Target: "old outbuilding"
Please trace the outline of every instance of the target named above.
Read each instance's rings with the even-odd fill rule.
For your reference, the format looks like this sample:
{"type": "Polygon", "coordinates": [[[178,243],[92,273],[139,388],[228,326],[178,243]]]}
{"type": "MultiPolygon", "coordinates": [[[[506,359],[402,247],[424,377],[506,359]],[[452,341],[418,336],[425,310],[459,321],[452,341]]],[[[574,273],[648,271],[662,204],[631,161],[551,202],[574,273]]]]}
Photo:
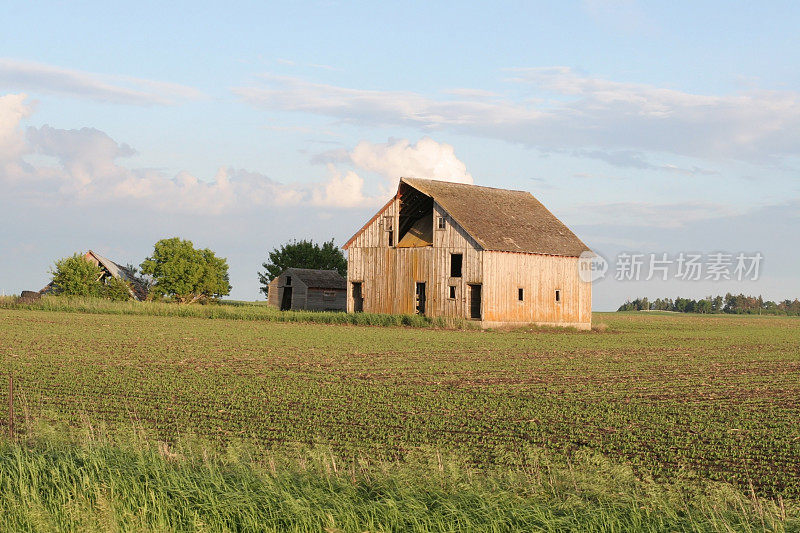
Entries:
{"type": "Polygon", "coordinates": [[[579,257],[590,249],[553,214],[528,192],[421,179],[402,178],[395,196],[368,221],[343,247],[348,252],[347,308],[349,312],[400,313],[474,320],[484,327],[531,324],[568,326],[591,329],[591,282],[582,280],[579,274],[579,257]]]}
{"type": "Polygon", "coordinates": [[[268,297],[268,305],[284,310],[346,311],[346,280],[336,270],[324,270],[293,268],[289,268],[269,282],[268,297]]]}

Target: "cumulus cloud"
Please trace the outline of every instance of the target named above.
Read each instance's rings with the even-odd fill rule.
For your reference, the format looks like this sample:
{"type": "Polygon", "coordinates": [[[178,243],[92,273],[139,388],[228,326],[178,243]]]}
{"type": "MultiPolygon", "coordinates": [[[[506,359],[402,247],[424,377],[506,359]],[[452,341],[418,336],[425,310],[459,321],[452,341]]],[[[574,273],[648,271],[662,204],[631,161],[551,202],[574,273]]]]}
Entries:
{"type": "Polygon", "coordinates": [[[375,144],[362,140],[349,155],[355,165],[363,169],[375,172],[390,179],[402,177],[414,177],[473,184],[473,177],[467,170],[465,164],[456,157],[453,146],[446,143],[439,143],[428,137],[424,137],[413,145],[406,139],[380,144],[375,144]]]}
{"type": "Polygon", "coordinates": [[[353,150],[337,156],[337,162],[327,161],[327,176],[312,184],[283,184],[261,174],[231,167],[221,167],[211,180],[203,180],[185,171],[171,177],[158,170],[129,168],[119,161],[137,154],[133,148],[94,128],[60,129],[47,125],[21,130],[21,120],[32,112],[25,102],[25,95],[8,95],[0,98],[0,183],[4,184],[6,194],[35,199],[40,204],[69,202],[84,205],[119,202],[165,212],[217,214],[266,206],[309,205],[330,208],[347,208],[372,206],[384,201],[400,176],[418,176],[464,181],[473,180],[463,163],[457,159],[452,146],[425,138],[415,144],[402,140],[381,144],[361,142],[353,150]],[[369,183],[360,175],[362,170],[382,176],[378,181],[369,183]],[[30,155],[47,156],[45,162],[30,163],[25,159],[30,155]]]}
{"type": "Polygon", "coordinates": [[[15,90],[54,94],[103,102],[136,105],[171,105],[185,101],[202,98],[203,94],[197,89],[178,84],[124,76],[114,76],[69,69],[35,62],[0,58],[0,86],[15,90]]]}
{"type": "Polygon", "coordinates": [[[313,83],[297,78],[264,75],[263,84],[233,89],[243,100],[257,107],[310,113],[332,117],[347,122],[377,126],[413,126],[428,130],[442,129],[518,143],[547,151],[580,149],[653,151],[706,159],[732,158],[742,160],[763,161],[771,158],[800,155],[800,92],[755,90],[728,95],[703,95],[649,85],[614,81],[580,74],[567,67],[512,69],[507,82],[528,92],[524,100],[483,95],[477,96],[463,90],[436,98],[413,92],[367,90],[313,83]]]}
{"type": "Polygon", "coordinates": [[[19,127],[21,120],[31,114],[32,110],[25,102],[26,95],[22,94],[9,94],[0,97],[0,161],[8,161],[18,158],[23,152],[25,148],[25,142],[24,137],[19,127]]]}
{"type": "Polygon", "coordinates": [[[61,129],[46,125],[22,130],[20,121],[31,113],[24,94],[0,96],[0,179],[7,195],[33,199],[40,204],[77,203],[91,205],[120,201],[149,209],[172,212],[216,214],[236,209],[268,205],[285,205],[307,201],[310,193],[274,181],[262,175],[232,168],[219,168],[212,181],[201,180],[184,171],[170,177],[157,170],[129,168],[120,164],[119,160],[137,154],[128,144],[119,143],[103,132],[93,128],[61,129]],[[24,159],[29,155],[40,155],[55,159],[55,164],[41,163],[33,164],[24,159]]]}
{"type": "Polygon", "coordinates": [[[414,177],[473,184],[473,177],[467,170],[465,164],[456,157],[454,147],[446,143],[440,143],[428,137],[424,137],[414,144],[408,139],[391,140],[385,143],[360,142],[351,150],[341,148],[321,153],[311,158],[311,162],[325,164],[331,177],[324,190],[316,191],[312,198],[316,205],[337,205],[345,207],[376,204],[384,201],[396,188],[399,178],[404,177],[414,177]],[[366,182],[359,174],[364,172],[378,174],[383,180],[372,184],[377,193],[368,194],[364,191],[366,182]],[[346,171],[343,176],[339,168],[344,165],[352,166],[351,170],[346,171]]]}
{"type": "Polygon", "coordinates": [[[338,207],[355,207],[374,202],[374,198],[368,198],[364,193],[364,179],[359,176],[353,171],[347,171],[343,176],[332,164],[328,164],[328,170],[331,175],[330,180],[321,187],[312,191],[312,204],[317,206],[338,207]]]}

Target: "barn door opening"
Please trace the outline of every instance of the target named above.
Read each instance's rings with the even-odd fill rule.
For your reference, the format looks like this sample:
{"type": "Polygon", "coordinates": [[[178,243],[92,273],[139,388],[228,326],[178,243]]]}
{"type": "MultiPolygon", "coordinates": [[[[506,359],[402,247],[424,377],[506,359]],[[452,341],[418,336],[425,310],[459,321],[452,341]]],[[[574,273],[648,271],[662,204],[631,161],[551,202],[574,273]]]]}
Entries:
{"type": "Polygon", "coordinates": [[[426,287],[424,282],[416,282],[416,313],[421,315],[425,315],[426,297],[426,287]]]}
{"type": "Polygon", "coordinates": [[[363,312],[363,307],[362,282],[353,282],[352,286],[353,308],[354,312],[363,312]]]}
{"type": "Polygon", "coordinates": [[[470,291],[470,318],[479,320],[482,318],[481,311],[481,300],[482,286],[479,284],[469,285],[470,291]]]}
{"type": "Polygon", "coordinates": [[[284,287],[283,292],[280,309],[283,310],[290,310],[292,303],[292,287],[284,287]]]}

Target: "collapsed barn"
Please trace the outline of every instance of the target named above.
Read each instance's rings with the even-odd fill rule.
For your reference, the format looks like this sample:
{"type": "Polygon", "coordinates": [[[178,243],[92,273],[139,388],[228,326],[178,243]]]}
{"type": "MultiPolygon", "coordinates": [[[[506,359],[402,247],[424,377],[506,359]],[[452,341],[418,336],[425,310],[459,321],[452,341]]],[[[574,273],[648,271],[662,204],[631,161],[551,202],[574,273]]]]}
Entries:
{"type": "MultiPolygon", "coordinates": [[[[131,297],[136,300],[145,300],[147,296],[148,292],[147,286],[139,279],[135,276],[134,272],[91,250],[90,250],[83,255],[83,258],[99,267],[101,271],[99,281],[105,282],[111,278],[116,278],[124,281],[128,284],[131,297]]],[[[41,294],[55,293],[56,289],[51,282],[40,291],[41,294]]]]}

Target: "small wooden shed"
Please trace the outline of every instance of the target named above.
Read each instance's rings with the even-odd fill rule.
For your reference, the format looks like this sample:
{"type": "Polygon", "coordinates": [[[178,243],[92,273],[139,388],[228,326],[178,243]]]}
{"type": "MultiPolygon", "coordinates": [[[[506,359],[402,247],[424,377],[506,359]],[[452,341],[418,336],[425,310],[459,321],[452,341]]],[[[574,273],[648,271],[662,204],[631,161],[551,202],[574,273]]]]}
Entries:
{"type": "Polygon", "coordinates": [[[346,311],[346,281],[336,270],[322,270],[295,268],[289,268],[270,282],[268,293],[268,305],[284,310],[346,311]]]}

